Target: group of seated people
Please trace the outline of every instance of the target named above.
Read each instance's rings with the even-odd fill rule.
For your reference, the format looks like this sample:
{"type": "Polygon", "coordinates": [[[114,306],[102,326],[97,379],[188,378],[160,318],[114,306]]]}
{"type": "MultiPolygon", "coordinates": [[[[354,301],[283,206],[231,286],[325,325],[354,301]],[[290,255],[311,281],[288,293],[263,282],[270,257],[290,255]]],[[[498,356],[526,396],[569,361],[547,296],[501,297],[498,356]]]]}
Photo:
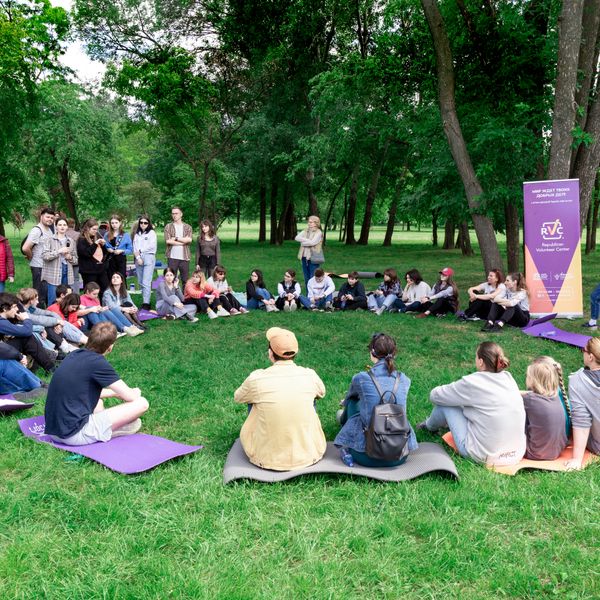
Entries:
{"type": "MultiPolygon", "coordinates": [[[[561,366],[551,357],[537,357],[527,368],[526,391],[520,391],[508,369],[509,361],[499,344],[487,341],[478,345],[475,355],[475,371],[454,382],[436,387],[430,391],[431,414],[414,429],[431,432],[450,430],[459,455],[487,465],[508,465],[517,463],[524,457],[535,460],[553,460],[560,456],[572,439],[573,453],[566,466],[580,469],[586,448],[598,455],[600,450],[600,340],[591,338],[583,353],[584,367],[569,377],[569,397],[565,388],[561,366]]],[[[325,453],[326,441],[315,405],[326,393],[325,385],[315,371],[294,363],[300,348],[295,334],[289,330],[272,326],[267,332],[269,368],[254,370],[234,393],[235,402],[248,405],[248,414],[241,429],[240,440],[248,459],[261,468],[283,471],[305,468],[319,461],[325,453]]],[[[90,330],[85,347],[69,354],[54,373],[46,402],[46,433],[62,443],[74,445],[86,444],[136,432],[142,427],[140,418],[149,407],[140,390],[124,383],[106,359],[117,338],[116,325],[101,321],[90,330]],[[106,409],[102,400],[114,397],[124,402],[106,409]]],[[[375,468],[401,465],[419,445],[414,431],[410,426],[406,442],[407,450],[400,459],[373,458],[369,451],[367,437],[374,409],[388,393],[387,401],[406,409],[411,380],[396,366],[397,346],[394,338],[384,333],[372,335],[367,347],[372,367],[355,375],[350,383],[339,419],[342,426],[334,441],[343,459],[349,455],[352,463],[375,468]]]]}

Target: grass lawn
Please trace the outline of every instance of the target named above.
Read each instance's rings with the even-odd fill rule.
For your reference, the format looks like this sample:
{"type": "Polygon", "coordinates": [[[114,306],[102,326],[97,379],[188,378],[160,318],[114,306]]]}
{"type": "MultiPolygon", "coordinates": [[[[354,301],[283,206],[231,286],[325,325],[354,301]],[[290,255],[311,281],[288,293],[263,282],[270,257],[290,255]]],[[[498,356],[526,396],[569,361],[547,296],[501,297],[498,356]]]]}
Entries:
{"type": "MultiPolygon", "coordinates": [[[[153,321],[144,337],[120,339],[109,359],[126,382],[143,390],[151,405],[142,430],[186,443],[203,443],[206,449],[138,476],[120,476],[90,461],[71,461],[66,453],[21,437],[14,416],[0,418],[0,598],[88,599],[93,598],[463,598],[600,598],[598,552],[600,545],[600,464],[575,473],[523,472],[515,477],[499,475],[454,456],[461,478],[459,483],[435,474],[397,485],[346,477],[313,476],[279,484],[235,483],[224,488],[221,476],[225,458],[245,418],[245,407],[233,405],[233,392],[251,370],[267,366],[265,330],[274,324],[294,329],[301,345],[297,363],[316,369],[327,386],[327,395],[317,407],[328,440],[336,435],[335,410],[353,375],[368,364],[367,344],[372,332],[385,331],[397,337],[400,367],[412,380],[408,406],[413,425],[429,413],[428,390],[473,371],[476,344],[486,339],[477,323],[461,324],[450,318],[417,320],[408,315],[300,313],[259,314],[196,323],[153,321]]],[[[434,250],[428,243],[429,232],[400,233],[394,246],[345,247],[332,240],[326,250],[327,268],[339,272],[396,267],[401,273],[416,265],[431,284],[441,266],[453,266],[465,305],[467,286],[483,280],[480,257],[462,258],[459,251],[434,250]]],[[[289,266],[300,270],[294,242],[279,248],[253,243],[245,228],[242,245],[235,246],[226,230],[222,250],[230,284],[240,291],[252,268],[262,268],[271,290],[289,266]]],[[[567,374],[582,366],[580,351],[509,330],[496,337],[511,360],[511,372],[523,387],[527,363],[538,354],[550,354],[562,363],[567,374]]],[[[597,281],[599,257],[584,257],[585,299],[597,281]]],[[[16,289],[31,282],[25,261],[19,256],[16,289]]],[[[43,414],[43,401],[19,417],[43,414]]],[[[564,328],[580,331],[580,322],[564,322],[564,328]]],[[[419,433],[419,440],[434,441],[435,436],[419,433]]],[[[18,252],[17,235],[12,246],[18,252]]]]}

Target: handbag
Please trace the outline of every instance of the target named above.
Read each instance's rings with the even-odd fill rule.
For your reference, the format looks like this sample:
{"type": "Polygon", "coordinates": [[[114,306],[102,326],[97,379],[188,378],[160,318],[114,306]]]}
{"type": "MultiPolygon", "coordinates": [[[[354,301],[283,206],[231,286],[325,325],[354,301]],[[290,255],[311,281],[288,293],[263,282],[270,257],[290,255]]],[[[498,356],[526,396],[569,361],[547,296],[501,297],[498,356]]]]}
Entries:
{"type": "Polygon", "coordinates": [[[325,261],[324,255],[322,251],[316,252],[318,251],[312,250],[311,249],[311,253],[310,262],[311,262],[315,264],[323,264],[325,261]]]}

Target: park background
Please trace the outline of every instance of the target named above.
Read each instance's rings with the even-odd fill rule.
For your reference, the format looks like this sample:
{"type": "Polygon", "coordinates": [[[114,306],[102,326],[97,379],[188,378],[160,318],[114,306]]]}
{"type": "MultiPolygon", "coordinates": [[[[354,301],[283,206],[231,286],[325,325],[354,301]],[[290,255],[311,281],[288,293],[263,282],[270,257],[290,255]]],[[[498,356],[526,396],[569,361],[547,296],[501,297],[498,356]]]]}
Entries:
{"type": "MultiPolygon", "coordinates": [[[[597,101],[599,0],[392,0],[387,2],[323,0],[264,1],[260,0],[74,0],[70,12],[47,1],[0,1],[0,6],[0,225],[18,255],[16,289],[29,283],[27,265],[17,250],[40,205],[49,204],[78,220],[118,213],[130,222],[145,211],[161,226],[178,203],[194,228],[206,216],[218,224],[230,283],[239,291],[252,268],[262,268],[271,289],[297,260],[293,237],[309,213],[319,213],[327,230],[326,265],[331,271],[418,267],[432,284],[441,266],[454,267],[464,307],[466,287],[482,281],[489,266],[522,269],[522,181],[575,177],[580,179],[585,311],[599,271],[595,245],[599,201],[596,176],[600,162],[600,105],[597,101]],[[76,39],[106,68],[102,81],[84,81],[60,62],[67,46],[76,39]]],[[[143,430],[184,442],[205,444],[203,452],[127,478],[20,437],[14,417],[1,419],[0,490],[0,596],[8,598],[482,598],[599,597],[598,556],[599,467],[568,474],[526,472],[510,479],[456,457],[460,483],[433,474],[399,486],[323,475],[270,486],[244,482],[222,487],[222,466],[246,414],[232,402],[233,391],[252,369],[266,366],[265,330],[273,324],[292,327],[301,341],[300,364],[316,369],[329,390],[317,407],[328,440],[336,434],[335,410],[353,375],[368,364],[367,344],[373,332],[384,330],[399,340],[399,366],[412,379],[408,415],[414,424],[429,412],[428,390],[472,371],[476,345],[486,338],[475,324],[460,324],[449,318],[417,321],[406,315],[257,314],[196,324],[153,322],[147,335],[118,343],[110,359],[128,384],[141,387],[151,402],[143,430]]],[[[578,350],[508,330],[499,336],[518,384],[523,387],[526,365],[538,354],[552,354],[569,373],[582,365],[578,350]]],[[[564,328],[579,331],[580,322],[566,322],[564,328]]]]}

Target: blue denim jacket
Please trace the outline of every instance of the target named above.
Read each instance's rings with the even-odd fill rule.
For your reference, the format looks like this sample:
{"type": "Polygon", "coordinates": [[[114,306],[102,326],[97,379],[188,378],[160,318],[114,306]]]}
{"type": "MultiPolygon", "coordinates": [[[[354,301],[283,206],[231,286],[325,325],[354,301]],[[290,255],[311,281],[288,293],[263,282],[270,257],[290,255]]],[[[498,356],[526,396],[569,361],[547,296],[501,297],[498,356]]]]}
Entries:
{"type": "MultiPolygon", "coordinates": [[[[347,447],[359,452],[365,452],[366,444],[363,429],[368,427],[370,423],[373,407],[379,403],[380,397],[368,373],[364,371],[354,376],[345,399],[346,406],[349,401],[358,401],[360,412],[356,414],[346,422],[334,440],[334,445],[347,447]]],[[[380,360],[372,367],[371,372],[378,382],[383,391],[392,390],[394,386],[396,372],[389,376],[385,360],[380,360]]],[[[396,392],[396,403],[406,408],[407,395],[410,387],[410,379],[403,373],[399,373],[400,382],[396,392]]],[[[411,434],[408,442],[410,451],[417,449],[418,445],[415,434],[411,426],[411,434]]]]}

